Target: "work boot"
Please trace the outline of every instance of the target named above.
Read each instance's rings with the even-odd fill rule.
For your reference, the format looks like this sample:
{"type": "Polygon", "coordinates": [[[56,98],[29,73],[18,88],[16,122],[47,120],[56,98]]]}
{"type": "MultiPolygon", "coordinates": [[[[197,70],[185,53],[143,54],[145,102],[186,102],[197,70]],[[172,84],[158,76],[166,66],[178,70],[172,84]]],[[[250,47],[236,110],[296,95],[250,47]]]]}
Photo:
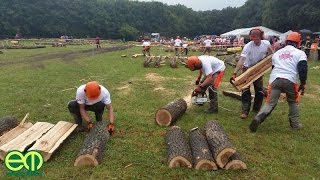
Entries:
{"type": "Polygon", "coordinates": [[[256,132],[258,127],[261,123],[259,120],[255,119],[254,118],[249,126],[250,131],[252,132],[256,132]]]}
{"type": "Polygon", "coordinates": [[[79,123],[77,127],[77,132],[84,132],[85,130],[85,128],[81,125],[83,124],[79,125],[79,123]]]}
{"type": "Polygon", "coordinates": [[[209,97],[210,101],[209,108],[206,110],[204,111],[209,114],[213,113],[217,113],[218,111],[218,97],[216,89],[214,89],[211,85],[209,88],[209,97]]]}
{"type": "Polygon", "coordinates": [[[240,116],[241,119],[246,119],[248,116],[248,112],[243,111],[240,116]]]}
{"type": "Polygon", "coordinates": [[[299,121],[300,120],[293,120],[289,118],[290,125],[293,130],[298,130],[302,129],[303,126],[302,125],[299,121]]]}

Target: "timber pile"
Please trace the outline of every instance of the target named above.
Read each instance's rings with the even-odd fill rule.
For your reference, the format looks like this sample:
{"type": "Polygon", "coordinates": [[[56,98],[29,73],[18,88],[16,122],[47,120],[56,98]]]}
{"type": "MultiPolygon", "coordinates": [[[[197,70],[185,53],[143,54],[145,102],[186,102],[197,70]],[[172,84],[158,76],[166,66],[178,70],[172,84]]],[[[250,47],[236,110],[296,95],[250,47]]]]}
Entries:
{"type": "Polygon", "coordinates": [[[235,152],[237,153],[235,153],[229,158],[229,162],[228,163],[225,167],[226,170],[230,170],[228,169],[235,170],[242,170],[247,169],[247,165],[243,162],[239,154],[240,153],[235,152]]]}
{"type": "Polygon", "coordinates": [[[198,170],[217,170],[217,167],[212,156],[212,154],[210,150],[205,136],[201,130],[202,129],[196,128],[192,128],[189,134],[189,136],[190,144],[192,153],[194,168],[198,170]]]}
{"type": "Polygon", "coordinates": [[[166,135],[167,155],[167,161],[170,168],[181,167],[185,167],[192,168],[192,158],[190,150],[184,136],[184,134],[181,128],[177,126],[172,126],[172,127],[168,129],[166,135]]]}
{"type": "Polygon", "coordinates": [[[74,163],[74,166],[96,166],[100,164],[102,160],[102,158],[105,148],[107,142],[110,138],[109,132],[106,130],[107,122],[105,121],[98,121],[94,126],[89,133],[84,141],[84,142],[80,148],[80,150],[74,163]]]}
{"type": "Polygon", "coordinates": [[[243,73],[240,76],[236,77],[235,81],[232,82],[232,85],[239,91],[240,91],[251,85],[254,81],[261,77],[265,73],[271,69],[272,65],[272,54],[263,59],[258,63],[255,65],[251,67],[243,73]]]}
{"type": "Polygon", "coordinates": [[[236,152],[236,151],[234,147],[229,140],[223,128],[215,121],[209,121],[205,126],[204,131],[205,129],[205,133],[209,147],[212,153],[212,155],[216,163],[220,168],[225,168],[226,170],[226,165],[232,162],[233,163],[228,166],[229,170],[230,169],[246,169],[246,167],[244,163],[242,164],[232,161],[234,160],[238,160],[242,162],[239,157],[238,155],[233,156],[236,152]],[[233,164],[237,164],[238,165],[233,165],[233,164]]]}
{"type": "Polygon", "coordinates": [[[72,123],[61,121],[57,123],[57,125],[45,122],[38,122],[33,125],[32,123],[24,123],[25,118],[20,124],[6,133],[0,137],[0,159],[3,160],[8,152],[13,150],[17,150],[23,152],[30,150],[36,150],[42,152],[46,162],[50,158],[52,154],[71,133],[75,129],[76,125],[72,123]]]}
{"type": "Polygon", "coordinates": [[[155,121],[156,121],[158,125],[163,126],[170,126],[170,125],[175,123],[179,117],[181,117],[185,112],[187,108],[187,104],[185,100],[183,99],[178,99],[176,100],[171,102],[166,105],[158,110],[155,115],[155,121]]]}

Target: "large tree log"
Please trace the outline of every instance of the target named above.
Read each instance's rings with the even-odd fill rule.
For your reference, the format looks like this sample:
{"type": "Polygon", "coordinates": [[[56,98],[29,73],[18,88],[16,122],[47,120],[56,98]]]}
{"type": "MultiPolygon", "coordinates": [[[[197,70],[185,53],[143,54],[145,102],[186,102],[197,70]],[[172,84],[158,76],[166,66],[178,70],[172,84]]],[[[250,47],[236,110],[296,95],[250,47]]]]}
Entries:
{"type": "Polygon", "coordinates": [[[201,130],[202,129],[196,128],[194,128],[190,130],[189,137],[191,148],[194,166],[195,169],[206,170],[217,170],[217,167],[212,156],[212,154],[210,150],[205,136],[201,130]]]}
{"type": "Polygon", "coordinates": [[[251,85],[254,81],[261,77],[265,73],[271,69],[272,65],[272,54],[263,59],[255,65],[251,67],[235,79],[232,84],[238,91],[240,91],[251,85]]]}
{"type": "Polygon", "coordinates": [[[184,136],[184,134],[181,128],[177,126],[173,126],[167,130],[166,136],[167,154],[167,161],[170,168],[181,167],[185,167],[192,168],[192,158],[190,150],[184,136]]]}
{"type": "Polygon", "coordinates": [[[8,116],[6,117],[2,117],[0,120],[0,136],[9,131],[17,126],[18,126],[18,122],[16,118],[14,117],[8,116]]]}
{"type": "Polygon", "coordinates": [[[236,151],[235,149],[229,140],[226,134],[221,126],[215,121],[209,121],[206,125],[204,130],[205,130],[206,137],[211,151],[214,159],[219,167],[222,168],[228,163],[229,159],[236,151]]]}
{"type": "Polygon", "coordinates": [[[236,153],[234,154],[230,157],[229,161],[225,167],[225,169],[230,170],[228,169],[236,170],[240,170],[247,169],[247,165],[243,162],[239,154],[240,153],[236,153]]]}
{"type": "Polygon", "coordinates": [[[101,163],[103,153],[104,153],[106,143],[110,138],[109,132],[108,132],[106,128],[107,124],[106,121],[98,121],[94,126],[89,133],[85,139],[84,142],[80,148],[80,150],[74,163],[74,166],[96,166],[101,163]]]}
{"type": "Polygon", "coordinates": [[[156,112],[155,119],[158,125],[163,126],[167,126],[171,125],[181,116],[184,114],[187,108],[187,104],[185,100],[183,99],[178,99],[176,100],[171,102],[165,106],[161,108],[156,112]]]}

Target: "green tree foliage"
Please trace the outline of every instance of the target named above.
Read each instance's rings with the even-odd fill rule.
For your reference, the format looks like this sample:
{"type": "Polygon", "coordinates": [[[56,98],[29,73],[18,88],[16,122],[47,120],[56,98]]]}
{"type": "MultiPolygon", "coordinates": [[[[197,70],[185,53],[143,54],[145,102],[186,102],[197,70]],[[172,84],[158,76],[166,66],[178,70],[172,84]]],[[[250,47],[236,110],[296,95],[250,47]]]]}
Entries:
{"type": "Polygon", "coordinates": [[[305,28],[315,31],[320,31],[320,0],[248,0],[242,7],[236,8],[229,7],[221,10],[201,11],[195,11],[182,5],[169,6],[160,2],[145,2],[126,0],[28,0],[0,0],[0,35],[14,35],[19,32],[26,37],[58,37],[62,35],[71,35],[76,37],[99,36],[105,38],[120,38],[133,39],[138,35],[145,32],[156,32],[169,37],[173,37],[177,35],[191,37],[202,34],[220,34],[236,28],[256,26],[266,26],[282,32],[292,29],[301,29],[305,28]]]}

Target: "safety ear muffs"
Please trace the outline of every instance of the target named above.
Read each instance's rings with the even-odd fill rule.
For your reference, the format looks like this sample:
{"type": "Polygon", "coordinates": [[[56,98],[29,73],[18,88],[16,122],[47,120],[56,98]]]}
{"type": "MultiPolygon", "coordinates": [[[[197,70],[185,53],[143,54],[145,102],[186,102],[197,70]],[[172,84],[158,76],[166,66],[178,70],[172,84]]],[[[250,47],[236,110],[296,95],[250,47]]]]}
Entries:
{"type": "Polygon", "coordinates": [[[249,35],[250,37],[253,30],[257,30],[260,31],[260,39],[263,40],[264,38],[264,31],[258,28],[254,28],[250,30],[249,35]]]}
{"type": "Polygon", "coordinates": [[[195,64],[195,69],[199,69],[202,68],[202,64],[195,64]]]}

